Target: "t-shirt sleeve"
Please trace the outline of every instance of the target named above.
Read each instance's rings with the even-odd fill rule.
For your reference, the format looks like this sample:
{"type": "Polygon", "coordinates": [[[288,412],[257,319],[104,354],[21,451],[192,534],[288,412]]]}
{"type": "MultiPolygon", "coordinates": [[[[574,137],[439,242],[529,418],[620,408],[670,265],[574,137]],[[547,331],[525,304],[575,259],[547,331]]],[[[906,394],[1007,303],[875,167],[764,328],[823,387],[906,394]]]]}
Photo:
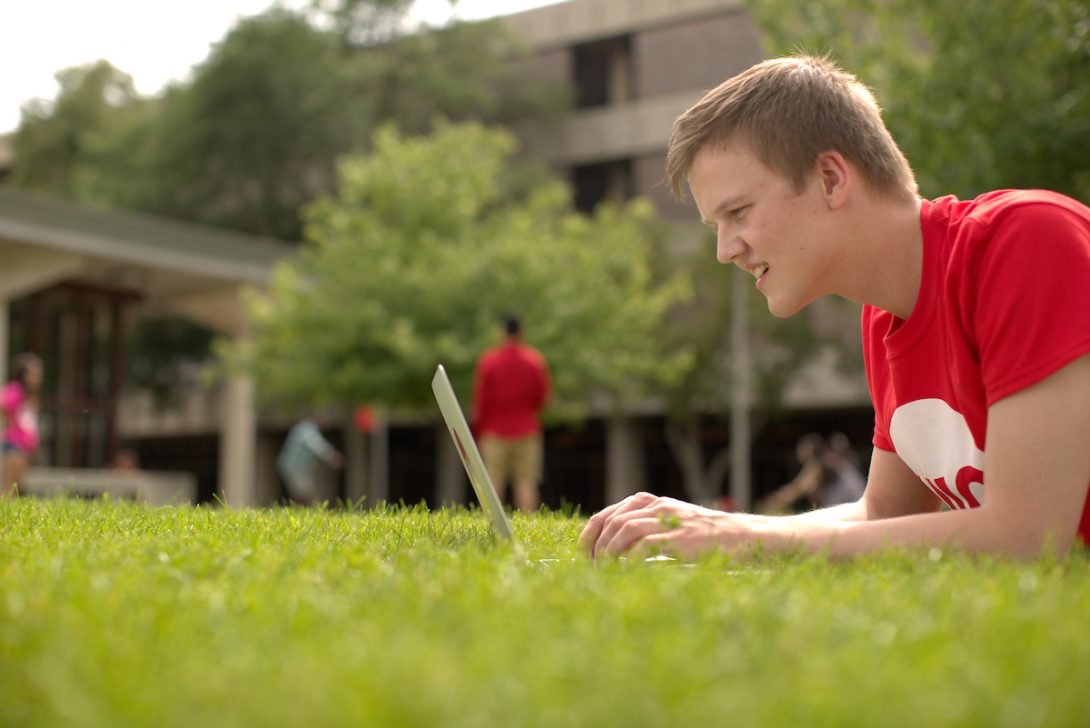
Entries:
{"type": "Polygon", "coordinates": [[[889,433],[881,422],[876,413],[875,422],[872,439],[872,445],[880,449],[892,452],[896,452],[889,433]]]}
{"type": "Polygon", "coordinates": [[[1060,205],[1035,201],[1012,208],[994,223],[994,230],[978,251],[969,303],[987,405],[1038,382],[1090,350],[1090,220],[1060,205]]]}

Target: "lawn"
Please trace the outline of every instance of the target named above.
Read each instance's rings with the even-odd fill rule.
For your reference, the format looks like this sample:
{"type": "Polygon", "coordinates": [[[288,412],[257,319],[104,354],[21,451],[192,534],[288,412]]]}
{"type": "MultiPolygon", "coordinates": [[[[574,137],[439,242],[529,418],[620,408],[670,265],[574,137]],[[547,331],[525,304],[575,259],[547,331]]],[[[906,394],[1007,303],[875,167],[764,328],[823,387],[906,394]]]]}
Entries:
{"type": "Polygon", "coordinates": [[[582,519],[556,514],[515,517],[513,525],[529,553],[527,562],[493,540],[479,511],[382,508],[371,511],[282,509],[152,508],[122,502],[24,499],[0,502],[0,725],[309,726],[703,725],[1080,726],[1090,725],[1090,556],[1081,551],[1062,561],[1045,559],[1029,564],[931,552],[893,553],[849,564],[797,557],[741,566],[714,557],[689,568],[659,564],[571,561],[582,519]]]}

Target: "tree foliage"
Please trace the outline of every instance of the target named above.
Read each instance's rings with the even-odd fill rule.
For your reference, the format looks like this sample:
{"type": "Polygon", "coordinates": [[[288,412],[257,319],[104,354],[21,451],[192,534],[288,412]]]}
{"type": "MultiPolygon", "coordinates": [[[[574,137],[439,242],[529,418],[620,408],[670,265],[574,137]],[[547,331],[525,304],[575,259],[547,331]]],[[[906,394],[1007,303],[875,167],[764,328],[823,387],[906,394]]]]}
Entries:
{"type": "Polygon", "coordinates": [[[764,34],[767,49],[778,54],[798,49],[828,53],[874,88],[884,108],[884,119],[915,168],[922,193],[928,197],[952,193],[964,198],[1003,187],[1045,187],[1090,201],[1090,7],[1085,0],[961,0],[955,3],[934,2],[845,0],[802,4],[787,0],[752,0],[749,4],[764,34]]]}
{"type": "Polygon", "coordinates": [[[104,167],[100,189],[101,197],[129,207],[254,233],[292,238],[298,237],[298,207],[331,185],[335,156],[351,148],[365,122],[344,92],[347,70],[339,64],[340,53],[335,36],[315,30],[300,17],[283,9],[276,9],[241,22],[195,71],[192,85],[174,90],[164,98],[161,111],[142,128],[129,130],[137,137],[117,146],[114,157],[122,168],[131,148],[140,149],[141,167],[133,171],[143,184],[136,185],[111,173],[112,166],[104,167]]]}
{"type": "Polygon", "coordinates": [[[642,202],[600,207],[592,219],[573,211],[568,190],[556,181],[538,181],[528,185],[507,173],[515,144],[508,133],[474,124],[439,124],[431,137],[407,137],[387,126],[376,137],[373,152],[348,158],[340,165],[338,192],[313,203],[307,210],[306,243],[297,261],[280,265],[269,293],[251,297],[252,341],[233,356],[255,374],[264,395],[285,402],[372,402],[413,409],[431,404],[429,382],[437,363],[444,363],[460,392],[468,394],[476,356],[497,341],[498,317],[505,312],[516,312],[524,318],[527,341],[541,349],[549,360],[559,403],[580,408],[594,394],[607,393],[616,399],[638,395],[646,385],[671,381],[688,360],[686,349],[665,350],[658,334],[667,309],[686,295],[680,280],[656,281],[650,265],[656,242],[649,206],[642,202]]]}
{"type": "Polygon", "coordinates": [[[55,103],[33,105],[25,115],[14,144],[17,163],[16,183],[114,207],[128,208],[292,240],[301,238],[300,209],[306,202],[334,189],[337,159],[343,154],[366,149],[376,128],[389,121],[410,132],[425,132],[435,115],[499,123],[559,106],[560,95],[512,75],[519,49],[497,22],[465,23],[414,36],[396,30],[408,3],[397,0],[341,0],[296,13],[278,6],[240,22],[194,70],[192,82],[174,86],[153,103],[145,100],[140,113],[120,113],[134,102],[131,81],[105,64],[62,72],[65,82],[55,103]]]}
{"type": "Polygon", "coordinates": [[[96,153],[104,138],[119,124],[124,123],[143,102],[136,92],[131,77],[104,61],[61,70],[55,75],[60,91],[52,103],[41,99],[30,100],[22,109],[22,120],[12,142],[19,162],[14,169],[10,184],[23,188],[51,192],[70,197],[79,197],[80,170],[97,157],[96,153]]]}

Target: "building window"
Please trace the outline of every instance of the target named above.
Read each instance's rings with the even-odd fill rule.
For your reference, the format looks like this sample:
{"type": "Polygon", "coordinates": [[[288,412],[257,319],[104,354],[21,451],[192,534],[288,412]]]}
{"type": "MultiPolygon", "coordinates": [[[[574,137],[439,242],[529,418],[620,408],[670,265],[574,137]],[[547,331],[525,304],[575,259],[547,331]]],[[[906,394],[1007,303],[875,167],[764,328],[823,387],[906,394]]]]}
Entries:
{"type": "Polygon", "coordinates": [[[579,211],[590,214],[600,202],[607,199],[616,202],[626,201],[633,196],[633,180],[631,160],[626,159],[573,167],[572,176],[574,203],[579,211]]]}
{"type": "Polygon", "coordinates": [[[574,46],[573,79],[576,91],[577,108],[586,108],[627,102],[632,99],[635,85],[632,78],[631,45],[630,36],[622,36],[574,46]]]}

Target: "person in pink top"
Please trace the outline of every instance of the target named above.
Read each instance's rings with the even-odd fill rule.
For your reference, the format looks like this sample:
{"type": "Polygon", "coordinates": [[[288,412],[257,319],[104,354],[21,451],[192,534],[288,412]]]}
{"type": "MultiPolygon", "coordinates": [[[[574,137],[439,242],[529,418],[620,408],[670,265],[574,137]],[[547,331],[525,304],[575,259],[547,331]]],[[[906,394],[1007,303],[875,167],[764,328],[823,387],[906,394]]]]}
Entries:
{"type": "Polygon", "coordinates": [[[16,496],[18,484],[26,471],[31,457],[37,448],[39,439],[38,424],[37,420],[39,391],[43,379],[44,371],[42,360],[32,353],[22,353],[13,362],[13,379],[0,390],[0,409],[4,419],[3,453],[4,496],[16,496]]]}
{"type": "Polygon", "coordinates": [[[474,430],[479,442],[485,464],[501,502],[505,497],[507,480],[513,480],[515,506],[524,511],[536,510],[540,502],[538,489],[541,478],[543,457],[543,442],[539,414],[549,398],[551,386],[546,360],[540,352],[521,341],[521,322],[514,316],[506,316],[503,321],[504,339],[502,344],[485,352],[477,361],[474,391],[474,430]]]}

